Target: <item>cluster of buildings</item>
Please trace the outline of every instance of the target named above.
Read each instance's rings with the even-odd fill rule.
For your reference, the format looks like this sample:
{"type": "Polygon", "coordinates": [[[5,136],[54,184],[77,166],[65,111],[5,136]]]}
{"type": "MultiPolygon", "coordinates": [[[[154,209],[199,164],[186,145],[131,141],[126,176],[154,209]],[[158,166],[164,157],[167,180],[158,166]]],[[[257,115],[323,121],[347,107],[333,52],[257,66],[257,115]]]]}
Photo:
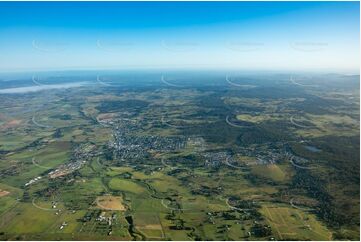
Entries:
{"type": "Polygon", "coordinates": [[[116,157],[121,160],[143,158],[148,156],[150,152],[168,152],[183,149],[186,144],[186,138],[176,136],[172,137],[153,135],[135,135],[133,131],[136,130],[136,125],[133,123],[128,123],[128,125],[117,125],[114,130],[113,137],[113,141],[111,141],[109,145],[115,152],[116,157]]]}
{"type": "Polygon", "coordinates": [[[96,219],[96,221],[101,221],[99,222],[106,221],[110,227],[112,224],[112,220],[115,220],[116,219],[116,215],[115,213],[110,216],[106,216],[106,212],[102,212],[96,219]]]}
{"type": "Polygon", "coordinates": [[[228,152],[222,151],[220,152],[209,152],[203,153],[203,155],[205,159],[205,165],[208,166],[215,167],[221,165],[226,160],[230,159],[230,156],[228,152]]]}
{"type": "Polygon", "coordinates": [[[187,142],[187,146],[191,147],[197,152],[204,152],[202,151],[206,150],[207,146],[205,139],[202,137],[188,137],[187,142]]]}
{"type": "MultiPolygon", "coordinates": [[[[86,145],[81,145],[74,150],[71,162],[59,166],[54,170],[53,170],[48,173],[49,177],[53,179],[59,177],[69,174],[81,168],[86,162],[88,160],[98,154],[100,154],[95,152],[95,145],[90,144],[84,144],[86,145]]],[[[38,181],[43,177],[39,176],[37,177],[32,179],[24,185],[26,187],[38,181]]]]}
{"type": "MultiPolygon", "coordinates": [[[[287,157],[287,153],[282,149],[278,148],[279,149],[272,149],[262,146],[257,147],[245,147],[237,149],[237,154],[243,156],[251,158],[247,160],[243,160],[242,164],[247,166],[256,165],[266,165],[279,163],[287,157]]],[[[203,153],[205,160],[205,166],[218,166],[222,164],[222,163],[233,167],[241,168],[241,166],[237,165],[238,161],[237,156],[232,155],[228,152],[224,151],[218,152],[207,152],[203,153]]]]}
{"type": "Polygon", "coordinates": [[[29,182],[25,183],[25,187],[26,187],[38,181],[43,177],[39,176],[38,177],[31,179],[29,182]]]}
{"type": "Polygon", "coordinates": [[[53,179],[59,177],[69,174],[81,168],[84,163],[85,165],[86,161],[84,160],[80,160],[82,161],[77,161],[69,163],[62,165],[61,165],[56,169],[50,172],[49,173],[49,177],[53,179]]]}
{"type": "MultiPolygon", "coordinates": [[[[237,166],[237,157],[226,151],[211,151],[207,152],[207,143],[204,138],[200,137],[169,136],[147,135],[139,135],[139,131],[145,130],[143,129],[142,122],[130,119],[111,119],[112,123],[107,123],[113,125],[113,140],[109,142],[109,146],[114,152],[115,158],[120,160],[139,159],[145,158],[150,156],[152,152],[172,152],[191,147],[195,152],[199,152],[204,157],[206,166],[218,166],[222,164],[233,166],[237,166]]],[[[281,161],[285,158],[285,151],[282,143],[274,143],[245,147],[240,147],[235,153],[252,158],[244,161],[243,165],[263,165],[279,163],[281,161]]]]}
{"type": "Polygon", "coordinates": [[[96,219],[96,221],[100,222],[104,222],[109,226],[108,231],[108,235],[112,235],[113,230],[112,226],[114,221],[116,221],[117,216],[114,212],[111,216],[107,216],[106,213],[107,212],[102,212],[96,219]]]}
{"type": "Polygon", "coordinates": [[[96,155],[95,149],[95,145],[91,144],[84,144],[86,145],[81,145],[74,150],[73,153],[72,162],[65,164],[61,165],[56,169],[52,171],[48,174],[51,179],[63,176],[71,173],[81,168],[87,161],[88,160],[96,155]]]}
{"type": "Polygon", "coordinates": [[[69,225],[68,224],[67,222],[63,222],[59,228],[61,230],[65,228],[65,226],[69,225]]]}

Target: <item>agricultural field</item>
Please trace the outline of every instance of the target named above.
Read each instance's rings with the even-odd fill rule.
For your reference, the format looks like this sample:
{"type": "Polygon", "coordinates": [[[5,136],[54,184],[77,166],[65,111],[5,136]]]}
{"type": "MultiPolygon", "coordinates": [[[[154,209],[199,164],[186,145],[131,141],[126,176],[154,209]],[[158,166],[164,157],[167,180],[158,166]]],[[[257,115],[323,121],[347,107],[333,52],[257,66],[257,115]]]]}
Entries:
{"type": "MultiPolygon", "coordinates": [[[[359,76],[316,75],[311,79],[314,85],[304,86],[293,83],[289,74],[254,74],[250,76],[235,72],[231,82],[226,82],[226,73],[214,72],[181,73],[172,71],[165,78],[163,73],[145,72],[106,74],[100,82],[93,73],[65,75],[64,79],[73,82],[81,80],[89,83],[78,87],[18,93],[0,93],[0,240],[322,240],[359,240],[359,150],[359,76]]],[[[14,84],[34,86],[32,78],[14,78],[14,84]]],[[[42,82],[51,85],[63,81],[48,74],[42,78],[42,82]]],[[[6,84],[0,79],[0,89],[6,89],[6,84]]]]}

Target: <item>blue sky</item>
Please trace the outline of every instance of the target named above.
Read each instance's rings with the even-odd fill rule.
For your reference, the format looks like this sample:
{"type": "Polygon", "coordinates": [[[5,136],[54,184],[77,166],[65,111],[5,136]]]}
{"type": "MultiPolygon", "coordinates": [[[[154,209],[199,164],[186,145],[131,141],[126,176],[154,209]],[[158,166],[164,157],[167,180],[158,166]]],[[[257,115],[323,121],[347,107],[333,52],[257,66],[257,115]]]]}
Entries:
{"type": "Polygon", "coordinates": [[[0,71],[36,70],[89,69],[160,68],[221,69],[296,71],[323,71],[354,72],[359,70],[359,37],[360,33],[359,18],[359,2],[353,2],[75,2],[0,2],[0,71]]]}

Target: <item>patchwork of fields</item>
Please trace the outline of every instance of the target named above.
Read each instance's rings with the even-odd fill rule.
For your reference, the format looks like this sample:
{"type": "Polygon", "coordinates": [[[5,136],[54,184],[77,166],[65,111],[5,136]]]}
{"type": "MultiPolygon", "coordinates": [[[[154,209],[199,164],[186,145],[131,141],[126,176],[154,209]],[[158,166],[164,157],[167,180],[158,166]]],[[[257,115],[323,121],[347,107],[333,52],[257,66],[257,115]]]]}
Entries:
{"type": "MultiPolygon", "coordinates": [[[[295,86],[285,75],[271,75],[265,82],[260,75],[255,80],[252,87],[245,88],[228,83],[217,73],[210,84],[194,80],[194,86],[189,85],[189,77],[174,74],[173,87],[163,82],[147,82],[140,77],[139,86],[131,83],[119,86],[114,75],[106,86],[99,83],[74,88],[50,90],[20,94],[0,94],[0,208],[0,240],[280,240],[359,240],[359,76],[316,76],[315,80],[323,84],[316,87],[295,86]],[[332,79],[333,85],[327,86],[327,79],[332,79]]],[[[232,83],[248,85],[246,77],[233,78],[232,83]]]]}

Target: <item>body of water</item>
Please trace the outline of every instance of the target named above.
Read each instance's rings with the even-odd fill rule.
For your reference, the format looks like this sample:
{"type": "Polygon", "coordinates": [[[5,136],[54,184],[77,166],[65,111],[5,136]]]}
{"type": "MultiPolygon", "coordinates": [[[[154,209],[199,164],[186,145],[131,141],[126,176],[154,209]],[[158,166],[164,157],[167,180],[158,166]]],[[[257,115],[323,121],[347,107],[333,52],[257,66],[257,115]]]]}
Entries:
{"type": "Polygon", "coordinates": [[[57,84],[49,85],[40,85],[36,86],[20,87],[12,88],[0,89],[0,94],[10,94],[25,93],[34,92],[51,89],[60,89],[69,88],[80,87],[85,85],[89,83],[85,82],[76,82],[74,83],[57,84]]]}

